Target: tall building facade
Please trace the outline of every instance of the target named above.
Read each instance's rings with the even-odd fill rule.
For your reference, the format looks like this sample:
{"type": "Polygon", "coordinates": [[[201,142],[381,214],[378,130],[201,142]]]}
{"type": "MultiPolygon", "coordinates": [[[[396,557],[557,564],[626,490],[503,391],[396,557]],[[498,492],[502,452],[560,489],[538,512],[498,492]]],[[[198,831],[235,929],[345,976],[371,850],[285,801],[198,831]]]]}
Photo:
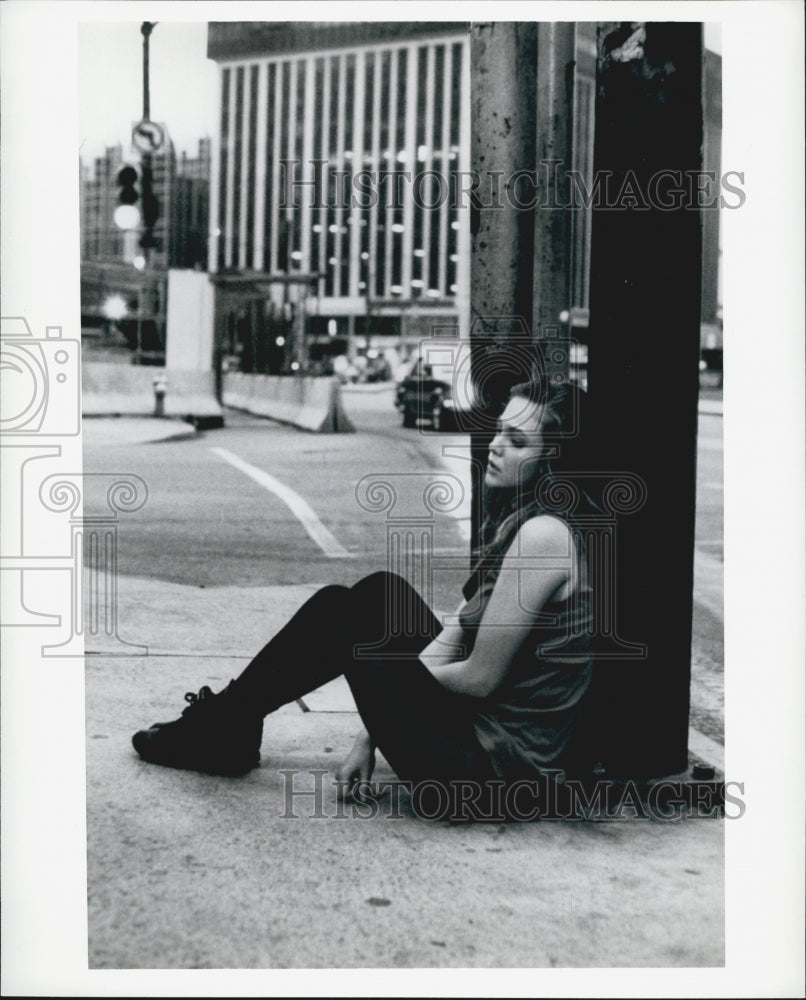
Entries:
{"type": "MultiPolygon", "coordinates": [[[[224,353],[244,355],[243,339],[260,344],[291,311],[303,313],[310,356],[390,343],[408,349],[437,325],[467,330],[469,313],[469,226],[470,81],[468,25],[464,22],[322,23],[229,23],[209,25],[208,55],[220,64],[220,123],[211,194],[210,268],[218,287],[218,322],[224,329],[224,353]]],[[[579,33],[578,128],[586,139],[592,118],[595,25],[579,33]]],[[[589,239],[574,258],[579,310],[586,306],[589,239]]],[[[579,145],[579,168],[591,170],[592,145],[579,145]]],[[[574,220],[582,239],[589,230],[589,217],[574,220]]]]}
{"type": "MultiPolygon", "coordinates": [[[[208,56],[218,62],[220,90],[218,132],[212,167],[209,266],[215,282],[220,351],[246,370],[278,370],[290,361],[393,344],[405,352],[437,325],[467,330],[469,324],[470,166],[470,80],[468,24],[461,22],[227,22],[208,25],[208,56]],[[288,343],[304,337],[304,351],[288,343]]],[[[576,24],[576,54],[571,166],[588,192],[593,188],[596,23],[576,24]]],[[[576,204],[571,215],[571,320],[583,341],[588,319],[592,208],[576,204]]],[[[711,127],[705,153],[715,150],[718,138],[711,127]]],[[[710,86],[718,67],[709,61],[710,86]]],[[[714,249],[712,226],[706,244],[714,249]]]]}

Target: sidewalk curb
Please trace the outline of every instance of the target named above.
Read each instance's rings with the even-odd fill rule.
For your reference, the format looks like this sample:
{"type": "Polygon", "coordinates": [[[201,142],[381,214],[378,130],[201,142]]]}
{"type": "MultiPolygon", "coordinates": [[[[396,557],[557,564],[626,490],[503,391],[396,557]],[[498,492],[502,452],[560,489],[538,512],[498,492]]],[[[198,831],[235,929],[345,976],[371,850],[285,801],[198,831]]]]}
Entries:
{"type": "Polygon", "coordinates": [[[111,415],[84,415],[82,419],[82,432],[86,431],[87,424],[103,425],[107,428],[128,429],[125,442],[116,442],[114,432],[108,436],[111,438],[103,443],[149,444],[192,439],[198,436],[199,430],[195,425],[180,418],[134,417],[111,415]]]}

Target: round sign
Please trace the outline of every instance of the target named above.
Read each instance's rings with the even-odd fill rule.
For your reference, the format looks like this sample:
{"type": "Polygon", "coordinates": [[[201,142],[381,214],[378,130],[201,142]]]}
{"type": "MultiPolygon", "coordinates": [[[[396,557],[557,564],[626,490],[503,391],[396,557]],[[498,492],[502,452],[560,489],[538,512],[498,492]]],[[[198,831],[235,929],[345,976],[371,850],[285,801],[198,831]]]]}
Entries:
{"type": "Polygon", "coordinates": [[[162,128],[159,124],[148,120],[143,120],[134,127],[132,135],[132,143],[140,152],[147,153],[152,153],[158,151],[162,146],[164,142],[164,136],[162,128]]]}

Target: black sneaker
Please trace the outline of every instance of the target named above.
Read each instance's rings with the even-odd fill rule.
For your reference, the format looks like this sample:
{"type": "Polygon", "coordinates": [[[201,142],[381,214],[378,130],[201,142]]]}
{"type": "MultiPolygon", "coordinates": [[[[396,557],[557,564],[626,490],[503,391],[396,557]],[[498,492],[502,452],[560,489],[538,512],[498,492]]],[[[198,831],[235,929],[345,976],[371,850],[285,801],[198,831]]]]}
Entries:
{"type": "Polygon", "coordinates": [[[184,696],[188,704],[179,719],[168,723],[157,723],[134,734],[132,744],[142,759],[161,765],[232,777],[243,775],[259,764],[263,718],[254,719],[233,696],[232,683],[216,696],[209,687],[203,686],[197,694],[190,692],[184,696]]]}

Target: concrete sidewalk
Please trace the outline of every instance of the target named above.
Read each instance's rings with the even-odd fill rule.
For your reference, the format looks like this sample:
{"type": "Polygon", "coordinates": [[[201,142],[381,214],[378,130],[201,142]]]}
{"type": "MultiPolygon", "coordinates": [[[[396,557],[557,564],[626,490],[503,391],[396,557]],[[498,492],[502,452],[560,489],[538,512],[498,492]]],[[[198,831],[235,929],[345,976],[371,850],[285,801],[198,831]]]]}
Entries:
{"type": "MultiPolygon", "coordinates": [[[[660,967],[720,966],[724,960],[724,823],[715,819],[634,820],[467,824],[422,821],[412,815],[403,795],[397,807],[387,791],[374,817],[355,806],[340,811],[329,778],[361,725],[345,687],[339,681],[305,698],[305,706],[288,705],[265,721],[261,766],[242,779],[225,779],[157,767],[140,761],[129,743],[134,729],[179,715],[185,692],[207,684],[220,690],[316,588],[312,586],[201,589],[145,579],[120,580],[121,636],[128,642],[146,645],[148,655],[86,656],[86,681],[89,968],[660,967]],[[311,795],[320,780],[322,797],[311,795]]],[[[389,767],[380,759],[375,778],[393,778],[389,767]]]]}

